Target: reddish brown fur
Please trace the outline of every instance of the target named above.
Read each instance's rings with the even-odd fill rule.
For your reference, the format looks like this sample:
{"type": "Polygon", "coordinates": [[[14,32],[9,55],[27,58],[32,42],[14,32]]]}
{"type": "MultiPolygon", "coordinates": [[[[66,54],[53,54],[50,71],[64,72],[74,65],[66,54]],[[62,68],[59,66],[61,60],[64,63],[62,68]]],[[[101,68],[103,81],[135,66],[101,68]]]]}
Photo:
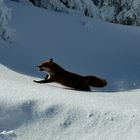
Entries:
{"type": "Polygon", "coordinates": [[[65,70],[57,64],[53,62],[53,59],[49,59],[49,60],[44,62],[38,66],[36,67],[39,67],[40,71],[42,71],[47,70],[49,74],[50,75],[46,77],[45,80],[37,81],[33,81],[39,83],[43,83],[56,82],[61,84],[65,86],[73,88],[73,89],[82,90],[90,91],[90,86],[99,87],[103,87],[107,85],[107,81],[103,79],[99,78],[95,76],[82,76],[65,70]]]}

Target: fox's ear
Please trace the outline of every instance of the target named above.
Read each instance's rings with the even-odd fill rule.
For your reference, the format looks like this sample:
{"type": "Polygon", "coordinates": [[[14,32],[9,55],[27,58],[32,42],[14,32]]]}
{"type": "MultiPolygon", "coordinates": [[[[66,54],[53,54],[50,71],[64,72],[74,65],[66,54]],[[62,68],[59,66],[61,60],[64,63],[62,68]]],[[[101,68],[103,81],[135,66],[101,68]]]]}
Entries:
{"type": "Polygon", "coordinates": [[[53,63],[53,58],[51,58],[50,60],[49,58],[49,63],[53,63]]]}

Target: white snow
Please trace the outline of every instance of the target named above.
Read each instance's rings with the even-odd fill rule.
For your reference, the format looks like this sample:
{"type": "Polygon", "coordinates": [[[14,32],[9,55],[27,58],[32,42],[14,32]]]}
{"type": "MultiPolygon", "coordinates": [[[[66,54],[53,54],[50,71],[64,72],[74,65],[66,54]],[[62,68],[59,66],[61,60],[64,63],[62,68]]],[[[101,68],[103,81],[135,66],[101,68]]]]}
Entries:
{"type": "Polygon", "coordinates": [[[2,131],[0,134],[0,140],[13,140],[11,139],[16,137],[16,136],[14,132],[15,131],[11,131],[5,132],[7,131],[2,131]]]}
{"type": "MultiPolygon", "coordinates": [[[[36,6],[43,7],[43,8],[52,10],[57,11],[61,11],[61,12],[77,14],[88,16],[95,18],[99,18],[105,21],[122,24],[129,25],[135,25],[140,26],[140,1],[138,0],[35,0],[34,2],[36,6]]],[[[22,1],[20,0],[19,0],[20,2],[22,1]]]]}
{"type": "Polygon", "coordinates": [[[14,41],[14,36],[15,30],[9,27],[8,25],[9,21],[11,18],[11,9],[10,9],[5,5],[4,1],[1,0],[0,3],[0,39],[2,39],[8,42],[10,42],[14,41]]]}
{"type": "Polygon", "coordinates": [[[140,62],[139,64],[140,56],[139,39],[140,33],[139,28],[117,25],[112,24],[80,16],[68,15],[45,10],[28,5],[7,1],[6,2],[7,6],[13,8],[11,26],[16,29],[16,41],[11,44],[1,41],[0,44],[0,125],[0,140],[85,140],[139,140],[140,138],[140,84],[140,62]],[[38,72],[36,66],[41,62],[52,57],[53,57],[56,62],[68,70],[82,74],[94,74],[105,78],[108,80],[108,84],[105,88],[97,89],[92,88],[93,92],[88,92],[76,91],[66,88],[55,83],[41,85],[33,82],[33,80],[42,78],[46,75],[38,72]]]}

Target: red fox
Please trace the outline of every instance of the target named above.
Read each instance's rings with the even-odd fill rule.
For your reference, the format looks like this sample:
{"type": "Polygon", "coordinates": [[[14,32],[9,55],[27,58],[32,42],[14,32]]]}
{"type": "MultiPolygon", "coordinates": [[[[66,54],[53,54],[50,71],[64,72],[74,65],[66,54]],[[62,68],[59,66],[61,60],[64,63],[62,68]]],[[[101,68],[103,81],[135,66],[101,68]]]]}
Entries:
{"type": "Polygon", "coordinates": [[[68,87],[78,90],[91,91],[90,86],[97,87],[103,87],[107,85],[107,81],[104,79],[98,78],[100,77],[92,76],[83,76],[67,71],[61,67],[57,64],[53,62],[53,59],[49,59],[49,60],[44,62],[37,66],[39,69],[39,71],[47,71],[48,73],[48,75],[43,80],[39,81],[34,80],[34,82],[39,83],[45,83],[56,82],[61,84],[67,87],[68,87]]]}

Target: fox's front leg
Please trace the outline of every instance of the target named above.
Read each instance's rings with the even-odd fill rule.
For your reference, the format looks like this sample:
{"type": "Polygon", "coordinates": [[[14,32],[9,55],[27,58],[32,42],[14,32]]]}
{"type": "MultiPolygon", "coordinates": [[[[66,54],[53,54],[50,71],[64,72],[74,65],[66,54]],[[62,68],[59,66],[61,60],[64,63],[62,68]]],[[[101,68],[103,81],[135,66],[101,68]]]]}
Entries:
{"type": "Polygon", "coordinates": [[[38,81],[34,80],[35,83],[49,83],[54,81],[51,79],[45,79],[43,80],[38,81]]]}
{"type": "Polygon", "coordinates": [[[39,83],[49,83],[54,81],[52,79],[48,79],[49,75],[47,74],[45,78],[45,79],[38,81],[34,80],[34,82],[39,83]]]}
{"type": "Polygon", "coordinates": [[[47,74],[45,78],[46,79],[48,79],[49,75],[47,74]]]}

